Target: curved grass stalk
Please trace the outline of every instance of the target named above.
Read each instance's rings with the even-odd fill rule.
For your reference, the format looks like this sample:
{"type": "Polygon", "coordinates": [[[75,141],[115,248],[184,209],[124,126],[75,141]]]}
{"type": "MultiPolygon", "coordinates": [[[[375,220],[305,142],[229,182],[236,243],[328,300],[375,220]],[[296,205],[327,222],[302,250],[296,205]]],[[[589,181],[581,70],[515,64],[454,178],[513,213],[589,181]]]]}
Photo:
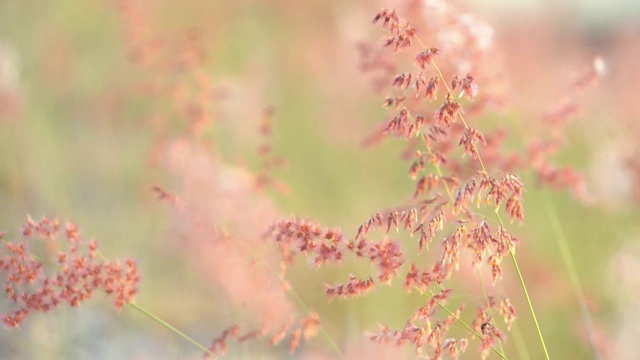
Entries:
{"type": "MultiPolygon", "coordinates": [[[[488,296],[486,290],[482,274],[480,268],[476,268],[478,277],[480,281],[481,288],[485,301],[489,300],[488,299],[488,296]]],[[[504,349],[504,346],[502,341],[500,341],[500,349],[502,353],[506,353],[504,349]]],[[[493,309],[489,308],[489,313],[493,318],[493,309]]]]}
{"type": "MultiPolygon", "coordinates": [[[[193,339],[179,330],[169,324],[157,316],[153,314],[149,311],[138,305],[134,302],[130,302],[125,304],[131,307],[142,313],[148,317],[152,319],[197,347],[205,353],[209,355],[215,359],[219,359],[216,355],[204,346],[193,339]]],[[[60,265],[59,264],[44,260],[44,259],[32,253],[28,252],[27,253],[30,257],[42,263],[46,263],[60,269],[60,265]]],[[[102,260],[106,261],[108,260],[99,250],[97,254],[102,260]]],[[[2,239],[3,242],[8,243],[8,240],[2,239]]]]}
{"type": "Polygon", "coordinates": [[[515,336],[513,336],[514,343],[519,355],[521,360],[530,360],[531,358],[529,354],[527,349],[526,342],[523,337],[521,332],[517,320],[512,325],[512,329],[511,333],[515,336]]]}
{"type": "Polygon", "coordinates": [[[204,346],[196,341],[195,340],[179,330],[160,318],[144,308],[138,305],[134,301],[126,304],[127,305],[138,311],[159,324],[171,331],[198,348],[202,351],[210,356],[215,359],[219,359],[216,355],[204,346]]]}
{"type": "MultiPolygon", "coordinates": [[[[511,248],[510,255],[513,263],[526,299],[528,304],[529,309],[535,324],[538,334],[546,359],[550,359],[542,333],[529,295],[515,256],[514,250],[511,248]]],[[[431,63],[438,74],[439,77],[444,84],[448,93],[453,94],[448,84],[441,71],[434,60],[431,63]]],[[[488,173],[478,150],[474,144],[473,149],[481,167],[482,173],[488,177],[488,173]]],[[[464,118],[464,116],[459,109],[458,114],[462,124],[466,130],[470,129],[464,118]]],[[[498,209],[496,209],[495,213],[500,223],[500,226],[504,229],[504,224],[499,214],[498,209]]],[[[427,48],[418,36],[415,37],[424,50],[428,49],[427,48]]]]}
{"type": "Polygon", "coordinates": [[[538,321],[530,298],[523,278],[517,262],[515,256],[513,249],[510,251],[510,255],[515,268],[519,279],[529,307],[530,312],[534,321],[546,358],[548,360],[550,359],[538,321]]]}
{"type": "Polygon", "coordinates": [[[596,345],[594,334],[594,326],[591,314],[587,306],[584,293],[567,239],[564,233],[561,222],[555,207],[549,196],[546,196],[547,213],[549,217],[552,229],[556,239],[564,265],[569,276],[570,282],[577,299],[580,310],[581,316],[585,326],[591,349],[596,360],[600,358],[596,345]]]}
{"type": "MultiPolygon", "coordinates": [[[[478,333],[470,326],[464,321],[457,316],[443,304],[436,300],[435,302],[444,310],[450,315],[452,316],[461,324],[473,335],[480,339],[482,338],[482,335],[478,333]]],[[[492,350],[499,356],[504,360],[508,360],[504,353],[499,350],[495,347],[491,346],[492,350]]]]}

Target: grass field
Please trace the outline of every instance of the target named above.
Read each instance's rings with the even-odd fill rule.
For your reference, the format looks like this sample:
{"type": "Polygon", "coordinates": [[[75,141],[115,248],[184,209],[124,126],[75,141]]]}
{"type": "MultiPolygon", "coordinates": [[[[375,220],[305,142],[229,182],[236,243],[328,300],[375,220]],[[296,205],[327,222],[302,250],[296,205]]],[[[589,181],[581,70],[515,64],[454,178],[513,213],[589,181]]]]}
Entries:
{"type": "Polygon", "coordinates": [[[505,8],[464,2],[268,1],[4,1],[0,3],[0,223],[5,243],[0,266],[6,298],[0,305],[6,329],[0,335],[0,359],[198,359],[206,352],[218,358],[380,359],[452,357],[468,341],[460,359],[634,359],[640,319],[639,289],[640,156],[637,58],[640,32],[631,14],[592,19],[585,3],[572,3],[573,8],[505,8]],[[141,280],[114,310],[118,293],[104,294],[115,271],[97,279],[90,301],[73,302],[62,285],[54,297],[62,303],[47,311],[27,300],[11,301],[13,292],[37,293],[40,279],[30,284],[18,261],[44,264],[40,278],[60,272],[67,282],[72,276],[58,255],[66,251],[76,275],[90,268],[74,262],[66,221],[76,224],[83,239],[80,250],[94,238],[100,249],[93,259],[88,251],[81,262],[124,265],[132,258],[141,280]],[[509,330],[498,306],[477,313],[490,296],[510,299],[518,315],[509,330]],[[25,228],[43,236],[37,224],[43,217],[60,219],[60,235],[26,239],[25,228]],[[355,255],[359,227],[379,211],[385,224],[372,223],[363,256],[355,255]],[[427,285],[405,286],[412,264],[436,277],[427,285]],[[471,181],[496,180],[482,190],[472,189],[469,201],[457,207],[456,197],[471,181]],[[300,247],[312,222],[321,228],[306,253],[300,247]],[[438,178],[432,190],[414,196],[421,176],[438,178]],[[427,248],[419,249],[420,227],[435,230],[427,248]],[[486,222],[492,233],[482,253],[481,236],[472,234],[486,222]],[[519,240],[500,249],[499,228],[519,240]],[[460,105],[449,117],[436,115],[443,104],[460,105]],[[439,82],[434,100],[424,95],[431,78],[439,82]],[[508,200],[524,209],[524,220],[504,207],[508,200]],[[413,316],[434,297],[441,300],[422,317],[413,316]],[[469,139],[467,152],[461,138],[475,128],[483,136],[469,139]],[[411,179],[410,166],[422,156],[425,163],[411,179]],[[426,117],[421,129],[408,129],[420,113],[426,117]],[[445,222],[441,229],[431,223],[441,209],[445,222]],[[22,306],[27,310],[19,322],[9,316],[22,306]],[[23,257],[9,243],[28,246],[23,257]],[[456,228],[465,233],[457,246],[453,240],[456,228]],[[408,122],[393,122],[406,109],[408,122]],[[442,299],[435,296],[445,288],[454,290],[442,299]],[[449,315],[464,303],[458,320],[449,315]],[[504,259],[492,267],[490,254],[504,259]],[[398,18],[380,10],[395,8],[398,18]],[[404,218],[394,225],[394,211],[404,218]],[[411,81],[396,77],[411,72],[411,81]],[[371,277],[373,290],[362,285],[371,277]],[[331,290],[346,292],[332,299],[331,290]],[[426,77],[416,90],[420,72],[426,77]],[[497,265],[502,273],[493,284],[497,265]],[[444,135],[428,137],[437,128],[444,135]]]}

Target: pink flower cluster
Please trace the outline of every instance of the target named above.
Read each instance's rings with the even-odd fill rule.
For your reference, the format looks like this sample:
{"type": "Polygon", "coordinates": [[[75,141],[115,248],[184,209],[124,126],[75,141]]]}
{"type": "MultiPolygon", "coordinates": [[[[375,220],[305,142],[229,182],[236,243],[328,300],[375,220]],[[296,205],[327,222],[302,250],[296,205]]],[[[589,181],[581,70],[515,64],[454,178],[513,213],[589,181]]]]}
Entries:
{"type": "Polygon", "coordinates": [[[27,316],[35,312],[48,312],[63,304],[76,308],[82,302],[90,299],[98,289],[110,296],[114,296],[114,307],[119,311],[125,304],[133,301],[137,292],[140,276],[134,261],[129,259],[122,263],[100,259],[96,241],[84,242],[75,225],[68,222],[64,228],[64,244],[61,249],[57,249],[60,224],[58,220],[50,220],[45,217],[37,222],[29,217],[22,231],[22,241],[14,242],[6,242],[6,253],[0,260],[0,274],[7,300],[13,304],[13,310],[9,313],[1,315],[4,323],[7,327],[18,327],[27,316]],[[32,254],[32,248],[45,248],[48,260],[46,261],[32,254]],[[34,237],[43,240],[44,244],[36,243],[34,237]]]}

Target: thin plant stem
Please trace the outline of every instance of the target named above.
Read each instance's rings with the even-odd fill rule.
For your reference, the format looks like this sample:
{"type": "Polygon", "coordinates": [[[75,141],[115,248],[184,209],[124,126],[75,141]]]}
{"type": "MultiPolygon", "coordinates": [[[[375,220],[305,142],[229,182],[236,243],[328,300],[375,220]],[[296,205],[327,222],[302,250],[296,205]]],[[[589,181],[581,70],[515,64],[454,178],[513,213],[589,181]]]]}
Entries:
{"type": "MultiPolygon", "coordinates": [[[[318,330],[328,343],[334,352],[338,355],[340,359],[346,359],[345,355],[342,352],[335,342],[321,325],[318,330]]],[[[292,296],[298,303],[306,312],[310,312],[310,310],[306,304],[300,296],[291,288],[289,288],[289,292],[290,292],[292,296]]]]}
{"type": "MultiPolygon", "coordinates": [[[[515,251],[512,247],[509,252],[515,269],[526,299],[531,314],[534,321],[543,350],[546,358],[548,360],[550,359],[542,333],[533,307],[532,302],[528,293],[525,282],[517,262],[515,255],[515,251]]],[[[504,229],[504,225],[502,220],[499,214],[498,209],[495,209],[495,213],[497,217],[500,222],[501,227],[504,229]]]]}
{"type": "MultiPolygon", "coordinates": [[[[443,304],[436,300],[434,301],[444,310],[449,314],[452,316],[461,324],[472,334],[481,340],[482,336],[482,335],[477,332],[472,328],[464,321],[461,319],[454,313],[443,304]]],[[[504,354],[504,353],[499,350],[495,347],[491,346],[492,350],[499,356],[503,359],[507,360],[507,358],[504,354]]]]}
{"type": "MultiPolygon", "coordinates": [[[[476,268],[478,277],[480,282],[481,288],[485,301],[488,301],[488,297],[485,286],[483,277],[480,268],[476,268]]],[[[504,355],[504,353],[506,353],[504,349],[504,346],[502,341],[500,341],[500,349],[504,355]]],[[[489,313],[492,318],[493,316],[493,311],[494,310],[489,307],[489,313]]]]}
{"type": "MultiPolygon", "coordinates": [[[[489,300],[488,299],[483,279],[479,267],[478,270],[478,275],[480,282],[483,294],[485,300],[489,300]]],[[[453,196],[452,192],[449,187],[446,181],[444,183],[446,192],[451,202],[453,200],[453,196]]],[[[439,165],[436,163],[434,166],[438,175],[441,177],[444,175],[439,165]]],[[[425,145],[427,149],[429,156],[432,152],[430,145],[425,141],[425,145]]],[[[501,340],[500,342],[500,349],[503,355],[505,353],[504,346],[501,340]]],[[[480,157],[474,145],[475,152],[478,156],[478,160],[480,157]]],[[[438,68],[438,72],[441,78],[443,77],[438,68]]],[[[484,170],[484,166],[481,161],[481,164],[486,175],[486,170],[484,170]]],[[[490,308],[490,314],[492,311],[490,308]]],[[[444,83],[446,83],[443,78],[444,83]]],[[[466,128],[466,122],[465,125],[466,128]]],[[[489,219],[492,220],[494,219],[489,219]]]]}
{"type": "MultiPolygon", "coordinates": [[[[197,347],[201,350],[213,357],[214,359],[218,359],[218,357],[208,349],[196,341],[157,316],[153,314],[147,310],[141,307],[134,302],[130,302],[125,304],[139,311],[181,337],[197,347]]],[[[35,260],[43,263],[47,263],[59,269],[61,268],[59,264],[44,260],[44,259],[30,252],[27,252],[27,256],[28,255],[35,260]]],[[[101,252],[97,251],[97,255],[104,261],[108,260],[101,252]]],[[[8,243],[10,242],[8,240],[2,239],[3,242],[8,243]]]]}
{"type": "MultiPolygon", "coordinates": [[[[453,200],[453,196],[449,186],[447,182],[445,181],[444,180],[445,189],[448,196],[451,200],[453,200]]],[[[434,166],[438,175],[442,178],[443,177],[443,173],[440,167],[437,163],[433,163],[434,166]]],[[[425,140],[425,145],[427,149],[429,155],[432,155],[432,151],[430,146],[425,140]]]]}
{"type": "Polygon", "coordinates": [[[516,349],[517,350],[521,360],[530,360],[531,358],[527,349],[526,342],[523,337],[517,321],[512,323],[512,329],[511,333],[513,334],[513,338],[516,349]]]}
{"type": "MultiPolygon", "coordinates": [[[[534,321],[546,359],[550,359],[539,324],[537,320],[533,306],[515,256],[514,250],[512,248],[510,251],[511,258],[515,268],[528,304],[529,309],[534,321]]],[[[448,84],[441,71],[434,60],[432,64],[445,86],[448,93],[453,94],[448,84]]],[[[482,171],[485,176],[488,176],[488,173],[481,157],[479,151],[475,145],[473,145],[473,149],[481,167],[482,171]]],[[[462,113],[462,111],[458,110],[458,115],[465,129],[469,131],[469,127],[466,122],[462,113]]],[[[504,225],[497,208],[495,212],[502,228],[504,229],[504,225]]],[[[423,42],[416,36],[417,41],[419,42],[423,49],[427,49],[423,42]]]]}
{"type": "MultiPolygon", "coordinates": [[[[219,358],[212,352],[204,346],[193,339],[181,331],[177,329],[168,323],[149,311],[133,302],[125,304],[142,313],[146,316],[155,321],[161,325],[187,341],[214,358],[214,359],[219,358]]],[[[97,251],[97,255],[104,261],[108,259],[99,251],[97,251]]]]}
{"type": "MultiPolygon", "coordinates": [[[[519,329],[518,322],[516,321],[512,323],[512,330],[509,331],[513,334],[514,343],[520,359],[525,360],[529,360],[530,356],[523,337],[519,329]]],[[[478,270],[478,274],[481,284],[484,297],[487,299],[487,297],[483,278],[479,268],[478,270]]],[[[505,352],[502,347],[503,345],[501,341],[501,347],[503,352],[505,352]]],[[[492,315],[492,309],[489,309],[489,310],[492,315]]]]}
{"type": "Polygon", "coordinates": [[[517,273],[519,279],[529,307],[532,316],[543,348],[545,355],[546,359],[549,360],[550,358],[548,354],[544,340],[532,304],[523,278],[517,262],[515,256],[513,249],[511,249],[510,254],[513,263],[517,273]]]}
{"type": "Polygon", "coordinates": [[[583,289],[577,272],[575,263],[573,259],[569,245],[563,230],[562,225],[555,207],[549,196],[546,196],[546,203],[551,226],[557,242],[564,265],[569,276],[570,281],[578,302],[582,319],[585,325],[589,343],[595,359],[599,359],[600,357],[595,344],[594,333],[594,327],[592,317],[586,303],[583,289]]]}
{"type": "MultiPolygon", "coordinates": [[[[551,198],[551,195],[547,193],[546,197],[547,207],[547,211],[551,224],[552,229],[558,245],[565,268],[568,273],[573,290],[577,297],[582,319],[584,321],[590,346],[592,350],[595,359],[597,360],[601,358],[596,346],[594,335],[594,327],[591,314],[584,300],[585,298],[573,257],[571,253],[570,248],[555,206],[551,198]]],[[[528,137],[521,121],[516,122],[518,131],[523,139],[528,137]]]]}
{"type": "Polygon", "coordinates": [[[201,350],[215,359],[219,359],[216,355],[204,346],[199,343],[190,337],[160,318],[144,308],[138,305],[134,302],[130,302],[125,304],[127,305],[143,314],[164,327],[173,332],[201,350]]]}

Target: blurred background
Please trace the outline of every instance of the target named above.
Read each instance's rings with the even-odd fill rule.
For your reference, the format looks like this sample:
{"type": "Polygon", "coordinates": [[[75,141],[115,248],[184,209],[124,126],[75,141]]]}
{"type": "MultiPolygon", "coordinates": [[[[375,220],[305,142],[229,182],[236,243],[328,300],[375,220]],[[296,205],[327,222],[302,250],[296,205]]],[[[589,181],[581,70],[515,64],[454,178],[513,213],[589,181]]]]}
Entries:
{"type": "MultiPolygon", "coordinates": [[[[85,238],[95,238],[107,258],[136,258],[143,277],[137,302],[205,345],[234,323],[248,330],[267,320],[273,323],[317,311],[327,334],[305,342],[292,358],[336,358],[329,337],[347,358],[415,358],[415,352],[371,345],[365,332],[377,332],[381,323],[399,330],[424,299],[418,293],[405,294],[400,280],[365,297],[327,302],[323,285],[346,281],[348,272],[367,277],[372,271],[368,264],[352,260],[318,269],[303,258],[286,275],[295,294],[277,292],[277,262],[262,236],[273,221],[292,215],[310,218],[353,237],[358,225],[380,210],[403,204],[413,194],[414,184],[407,176],[408,163],[400,158],[403,141],[386,141],[375,147],[362,148],[362,140],[388,118],[371,74],[363,71],[358,44],[379,44],[382,31],[370,22],[381,7],[396,8],[402,17],[418,1],[159,1],[76,0],[28,1],[2,0],[0,6],[0,226],[9,240],[17,239],[28,214],[76,222],[85,238]],[[220,243],[217,229],[224,227],[235,240],[257,251],[249,261],[220,243]],[[153,185],[177,195],[177,202],[160,201],[153,185]],[[264,164],[281,157],[287,166],[264,164]],[[256,188],[256,179],[268,179],[268,186],[256,188]]],[[[607,76],[577,99],[581,109],[562,130],[566,140],[553,159],[559,165],[572,164],[585,176],[589,201],[579,201],[570,191],[554,191],[539,185],[531,172],[519,173],[526,186],[524,223],[507,225],[520,240],[519,259],[552,359],[594,359],[575,293],[560,254],[552,211],[571,249],[602,358],[635,359],[640,330],[640,207],[640,144],[640,110],[637,96],[640,92],[640,4],[633,2],[568,1],[557,4],[533,1],[454,2],[451,6],[489,25],[485,35],[498,56],[508,99],[498,111],[490,109],[471,121],[481,130],[505,126],[510,150],[526,152],[527,137],[546,136],[542,117],[572,77],[599,56],[607,63],[607,76]]],[[[63,308],[29,317],[21,328],[0,331],[0,359],[200,359],[201,351],[127,307],[118,315],[107,298],[99,295],[77,309],[63,308]]],[[[509,295],[519,312],[518,330],[532,360],[542,357],[535,330],[512,267],[505,263],[504,279],[494,291],[509,295]]],[[[226,358],[288,358],[287,343],[273,347],[259,340],[230,345],[226,358]]],[[[455,277],[452,304],[466,303],[469,322],[482,298],[481,291],[463,276],[455,277]]],[[[409,13],[419,33],[430,31],[430,12],[409,13]]],[[[471,340],[465,358],[478,359],[478,340],[471,340]]],[[[511,337],[504,346],[509,358],[520,358],[511,337]]],[[[398,238],[410,244],[416,241],[399,234],[398,238]]],[[[466,334],[458,324],[452,334],[466,334]]]]}

